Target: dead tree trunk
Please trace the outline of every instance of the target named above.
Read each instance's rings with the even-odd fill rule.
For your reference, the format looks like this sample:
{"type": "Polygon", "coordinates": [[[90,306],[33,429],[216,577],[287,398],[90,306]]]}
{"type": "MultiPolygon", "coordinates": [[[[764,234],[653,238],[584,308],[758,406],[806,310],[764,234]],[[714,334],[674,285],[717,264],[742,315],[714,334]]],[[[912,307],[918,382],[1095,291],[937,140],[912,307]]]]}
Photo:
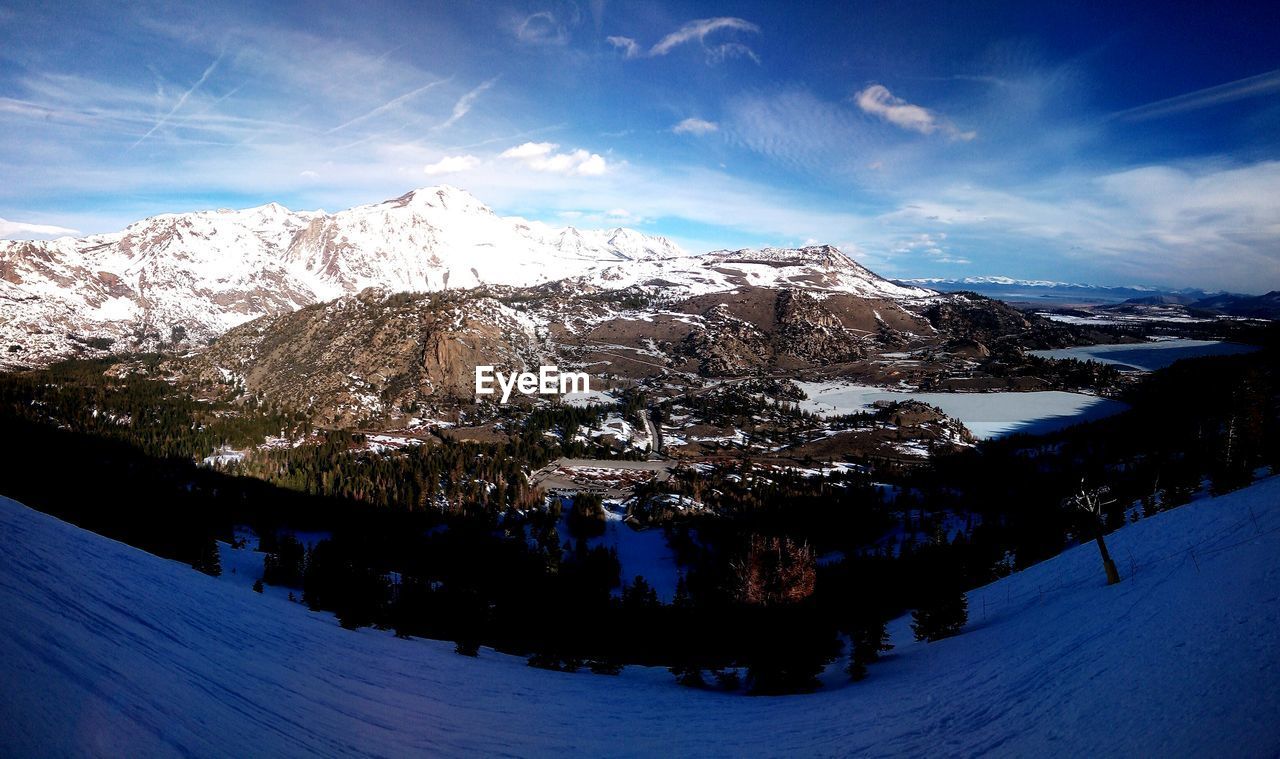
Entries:
{"type": "Polygon", "coordinates": [[[1107,578],[1108,585],[1116,584],[1121,580],[1118,570],[1107,549],[1101,529],[1099,529],[1094,536],[1100,552],[1107,578]]]}
{"type": "Polygon", "coordinates": [[[1110,491],[1105,487],[1089,490],[1082,481],[1080,491],[1068,500],[1075,508],[1085,513],[1094,532],[1095,540],[1099,549],[1107,579],[1107,584],[1111,585],[1119,583],[1121,579],[1117,568],[1109,553],[1105,543],[1103,532],[1103,508],[1115,501],[1104,501],[1103,497],[1110,491]]]}

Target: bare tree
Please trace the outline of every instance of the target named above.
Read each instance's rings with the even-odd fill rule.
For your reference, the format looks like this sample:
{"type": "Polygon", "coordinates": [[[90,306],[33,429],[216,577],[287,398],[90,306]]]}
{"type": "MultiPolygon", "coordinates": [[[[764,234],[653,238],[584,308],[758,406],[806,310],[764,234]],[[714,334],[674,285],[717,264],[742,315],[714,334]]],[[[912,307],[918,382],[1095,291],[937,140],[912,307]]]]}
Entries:
{"type": "Polygon", "coordinates": [[[799,602],[812,595],[816,582],[816,565],[813,549],[806,543],[798,543],[789,538],[767,537],[753,534],[745,556],[731,565],[735,574],[736,596],[744,603],[764,606],[799,602]]]}
{"type": "Polygon", "coordinates": [[[1119,583],[1121,578],[1115,564],[1110,555],[1103,536],[1104,520],[1103,511],[1105,507],[1115,503],[1115,499],[1107,499],[1111,490],[1105,486],[1093,489],[1087,488],[1083,479],[1079,491],[1068,499],[1068,503],[1077,510],[1086,514],[1100,552],[1109,585],[1119,583]]]}

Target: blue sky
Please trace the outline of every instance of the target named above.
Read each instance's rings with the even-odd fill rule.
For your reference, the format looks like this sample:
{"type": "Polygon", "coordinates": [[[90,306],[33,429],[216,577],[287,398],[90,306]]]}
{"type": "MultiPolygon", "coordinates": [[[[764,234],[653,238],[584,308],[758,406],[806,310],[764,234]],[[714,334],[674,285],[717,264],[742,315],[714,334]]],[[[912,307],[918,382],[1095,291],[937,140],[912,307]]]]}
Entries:
{"type": "Polygon", "coordinates": [[[622,225],[670,236],[690,249],[829,242],[887,276],[1011,276],[1100,283],[1206,287],[1256,292],[1280,288],[1280,7],[1266,3],[663,3],[552,0],[505,3],[130,3],[6,3],[0,4],[0,236],[16,238],[111,231],[153,213],[281,202],[293,208],[339,209],[443,182],[468,189],[500,213],[589,227],[622,225]]]}

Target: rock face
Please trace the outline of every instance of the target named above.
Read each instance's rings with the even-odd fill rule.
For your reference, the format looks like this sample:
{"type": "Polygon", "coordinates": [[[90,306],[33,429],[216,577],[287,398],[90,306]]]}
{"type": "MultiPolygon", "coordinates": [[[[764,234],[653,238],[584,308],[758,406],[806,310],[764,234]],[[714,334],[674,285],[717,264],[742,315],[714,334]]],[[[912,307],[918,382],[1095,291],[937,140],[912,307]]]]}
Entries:
{"type": "Polygon", "coordinates": [[[878,344],[877,332],[881,326],[896,335],[901,330],[927,334],[933,331],[926,321],[908,312],[902,304],[894,301],[816,293],[805,290],[743,287],[726,296],[708,296],[687,301],[692,308],[714,300],[716,304],[700,310],[701,322],[682,340],[680,352],[697,360],[700,373],[706,376],[737,376],[763,370],[783,370],[850,362],[866,357],[868,347],[878,344]],[[886,313],[894,324],[889,328],[884,319],[886,313]]]}
{"type": "Polygon", "coordinates": [[[425,407],[449,406],[474,397],[474,367],[491,363],[504,372],[535,370],[547,353],[530,319],[492,299],[473,292],[454,291],[424,294],[391,294],[384,290],[368,289],[361,293],[274,317],[265,317],[229,330],[212,348],[186,361],[176,363],[170,368],[208,392],[229,393],[247,392],[286,407],[308,411],[318,423],[340,426],[358,425],[364,419],[408,419],[425,407]]]}
{"type": "Polygon", "coordinates": [[[927,307],[923,313],[935,329],[955,339],[954,347],[962,354],[977,357],[988,355],[999,346],[1020,346],[1024,348],[1049,348],[1072,344],[1078,338],[1075,332],[1064,325],[1022,312],[1004,303],[975,294],[960,292],[938,299],[927,307]]]}

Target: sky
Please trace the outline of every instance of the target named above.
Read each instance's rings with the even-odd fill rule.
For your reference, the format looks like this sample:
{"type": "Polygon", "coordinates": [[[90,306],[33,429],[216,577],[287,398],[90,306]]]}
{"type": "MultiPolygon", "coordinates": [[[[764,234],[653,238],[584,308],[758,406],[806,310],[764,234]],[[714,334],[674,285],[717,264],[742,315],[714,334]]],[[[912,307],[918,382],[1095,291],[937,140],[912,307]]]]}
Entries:
{"type": "Polygon", "coordinates": [[[624,226],[668,236],[689,250],[830,243],[887,277],[993,276],[1265,292],[1280,283],[1280,3],[1079,2],[665,3],[551,0],[472,3],[96,3],[0,3],[0,237],[18,239],[114,231],[152,214],[279,202],[291,208],[337,210],[441,183],[467,189],[499,213],[589,228],[624,226]]]}

